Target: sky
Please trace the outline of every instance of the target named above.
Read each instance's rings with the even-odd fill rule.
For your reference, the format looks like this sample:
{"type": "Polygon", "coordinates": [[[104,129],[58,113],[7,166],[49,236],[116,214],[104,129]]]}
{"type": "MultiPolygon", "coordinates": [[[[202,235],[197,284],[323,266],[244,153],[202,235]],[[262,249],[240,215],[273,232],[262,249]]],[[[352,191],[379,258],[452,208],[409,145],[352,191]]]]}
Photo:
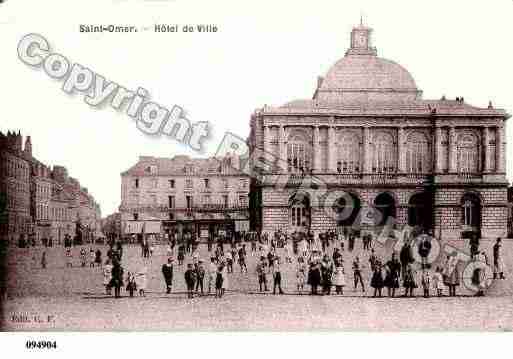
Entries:
{"type": "MultiPolygon", "coordinates": [[[[468,1],[350,1],[320,0],[316,1],[150,0],[33,1],[17,0],[0,4],[0,43],[4,46],[0,62],[0,130],[21,130],[22,134],[31,136],[35,158],[49,165],[62,165],[89,190],[100,204],[104,216],[116,211],[120,203],[121,173],[136,163],[140,155],[171,157],[177,154],[208,156],[214,153],[226,130],[247,138],[251,113],[264,105],[280,105],[295,99],[310,98],[315,90],[317,76],[323,76],[348,48],[350,31],[363,17],[365,24],[374,29],[373,39],[379,56],[398,62],[412,74],[425,99],[464,97],[468,104],[485,107],[491,99],[495,107],[513,112],[511,57],[513,50],[510,23],[513,12],[513,0],[468,1]],[[69,95],[62,91],[62,82],[51,78],[43,71],[27,66],[17,56],[17,46],[22,37],[30,33],[42,34],[49,42],[52,50],[131,90],[143,87],[149,91],[151,100],[170,109],[175,105],[184,108],[191,122],[209,121],[213,132],[201,154],[169,138],[149,136],[138,130],[132,118],[109,107],[95,108],[86,104],[81,93],[69,95]],[[139,28],[156,24],[214,24],[219,30],[214,33],[156,33],[149,31],[130,34],[98,33],[79,33],[79,24],[133,25],[139,28]]],[[[508,180],[512,178],[513,145],[507,147],[508,180]]],[[[507,126],[507,142],[513,142],[513,126],[507,126]]]]}

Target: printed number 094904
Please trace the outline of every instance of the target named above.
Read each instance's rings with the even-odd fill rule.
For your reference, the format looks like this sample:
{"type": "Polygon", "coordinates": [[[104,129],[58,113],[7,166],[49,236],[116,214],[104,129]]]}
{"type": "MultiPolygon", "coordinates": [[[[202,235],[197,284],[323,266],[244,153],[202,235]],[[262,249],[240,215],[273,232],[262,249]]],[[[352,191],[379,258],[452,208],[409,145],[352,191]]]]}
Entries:
{"type": "Polygon", "coordinates": [[[56,349],[57,345],[56,341],[38,341],[30,340],[26,342],[26,348],[29,349],[56,349]]]}

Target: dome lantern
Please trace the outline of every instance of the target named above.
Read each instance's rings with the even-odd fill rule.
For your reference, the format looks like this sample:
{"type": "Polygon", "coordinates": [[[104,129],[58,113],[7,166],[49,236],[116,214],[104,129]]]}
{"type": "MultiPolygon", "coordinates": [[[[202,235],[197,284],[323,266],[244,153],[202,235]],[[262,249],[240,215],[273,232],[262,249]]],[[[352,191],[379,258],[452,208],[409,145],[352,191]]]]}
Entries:
{"type": "Polygon", "coordinates": [[[412,76],[404,67],[392,61],[378,57],[376,48],[372,46],[372,29],[361,22],[358,26],[354,27],[351,33],[351,40],[350,47],[343,58],[336,62],[328,71],[323,81],[319,82],[313,98],[317,100],[333,102],[358,103],[377,102],[409,102],[421,99],[422,92],[418,89],[412,76]]]}

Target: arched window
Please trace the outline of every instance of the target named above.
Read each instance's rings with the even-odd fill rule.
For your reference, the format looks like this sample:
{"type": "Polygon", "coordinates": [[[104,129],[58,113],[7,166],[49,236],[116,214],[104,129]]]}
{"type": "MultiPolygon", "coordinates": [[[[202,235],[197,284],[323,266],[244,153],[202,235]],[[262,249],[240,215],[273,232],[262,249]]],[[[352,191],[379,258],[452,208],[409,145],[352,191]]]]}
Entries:
{"type": "Polygon", "coordinates": [[[291,173],[305,173],[310,172],[311,166],[311,147],[309,143],[305,137],[300,135],[294,135],[289,138],[287,145],[287,150],[288,172],[291,173]]]}
{"type": "Polygon", "coordinates": [[[309,198],[305,195],[300,194],[296,194],[289,199],[290,211],[290,224],[292,230],[304,230],[310,228],[310,203],[309,198]]]}
{"type": "Polygon", "coordinates": [[[458,137],[457,146],[457,157],[458,173],[478,173],[480,165],[479,162],[479,143],[478,139],[475,135],[470,133],[466,133],[458,137]]]}
{"type": "Polygon", "coordinates": [[[478,196],[472,193],[466,193],[463,197],[462,202],[463,212],[463,216],[462,220],[464,226],[469,227],[475,229],[479,228],[481,220],[481,207],[480,200],[478,196]]]}
{"type": "Polygon", "coordinates": [[[430,167],[430,158],[429,143],[425,135],[421,133],[417,132],[413,132],[408,136],[406,146],[406,172],[411,173],[424,173],[429,171],[430,167]]]}
{"type": "Polygon", "coordinates": [[[372,172],[377,173],[388,173],[395,172],[397,163],[396,156],[395,146],[393,138],[391,134],[385,132],[381,132],[376,134],[373,138],[372,149],[372,172]]]}
{"type": "Polygon", "coordinates": [[[338,149],[337,172],[340,173],[359,173],[361,168],[360,163],[360,142],[358,137],[353,133],[348,132],[342,135],[339,140],[338,149]]]}

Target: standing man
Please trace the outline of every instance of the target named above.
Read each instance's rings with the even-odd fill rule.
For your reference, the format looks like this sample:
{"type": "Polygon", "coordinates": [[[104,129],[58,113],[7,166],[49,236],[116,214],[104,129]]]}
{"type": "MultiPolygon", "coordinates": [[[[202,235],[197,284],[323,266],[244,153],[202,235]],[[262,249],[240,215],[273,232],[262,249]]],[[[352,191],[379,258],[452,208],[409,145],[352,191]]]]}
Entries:
{"type": "Polygon", "coordinates": [[[497,238],[496,243],[493,247],[493,258],[494,268],[493,279],[497,279],[497,277],[498,273],[500,275],[499,279],[505,279],[504,274],[504,265],[502,257],[501,249],[502,245],[501,242],[501,238],[497,238]]]}
{"type": "Polygon", "coordinates": [[[186,283],[187,289],[187,295],[190,299],[194,297],[194,292],[196,280],[196,273],[191,262],[187,264],[187,269],[184,274],[184,278],[186,283]]]}
{"type": "Polygon", "coordinates": [[[265,261],[265,257],[262,256],[259,263],[257,264],[256,269],[257,274],[258,278],[260,292],[262,292],[262,286],[264,286],[266,292],[267,290],[268,292],[267,283],[266,272],[267,270],[265,261]]]}
{"type": "Polygon", "coordinates": [[[121,296],[120,294],[121,288],[123,285],[123,273],[124,271],[117,258],[114,262],[112,270],[112,274],[111,287],[114,287],[115,293],[115,298],[119,298],[121,296]]]}
{"type": "Polygon", "coordinates": [[[167,263],[163,264],[162,269],[162,271],[164,278],[166,286],[166,293],[169,294],[171,293],[173,276],[173,258],[168,258],[168,259],[167,263]]]}
{"type": "Polygon", "coordinates": [[[281,274],[281,270],[279,258],[276,258],[273,265],[273,293],[275,296],[277,287],[279,290],[279,294],[283,294],[284,293],[281,286],[281,281],[282,277],[281,274]]]}
{"type": "Polygon", "coordinates": [[[362,292],[365,292],[365,288],[361,274],[361,266],[360,261],[358,255],[353,262],[354,283],[354,290],[356,291],[358,283],[359,281],[360,283],[362,288],[362,292]]]}
{"type": "Polygon", "coordinates": [[[197,264],[195,264],[196,276],[197,277],[196,286],[195,290],[197,294],[199,290],[201,290],[201,295],[205,294],[204,293],[204,285],[205,269],[204,264],[202,260],[199,260],[197,264]]]}

